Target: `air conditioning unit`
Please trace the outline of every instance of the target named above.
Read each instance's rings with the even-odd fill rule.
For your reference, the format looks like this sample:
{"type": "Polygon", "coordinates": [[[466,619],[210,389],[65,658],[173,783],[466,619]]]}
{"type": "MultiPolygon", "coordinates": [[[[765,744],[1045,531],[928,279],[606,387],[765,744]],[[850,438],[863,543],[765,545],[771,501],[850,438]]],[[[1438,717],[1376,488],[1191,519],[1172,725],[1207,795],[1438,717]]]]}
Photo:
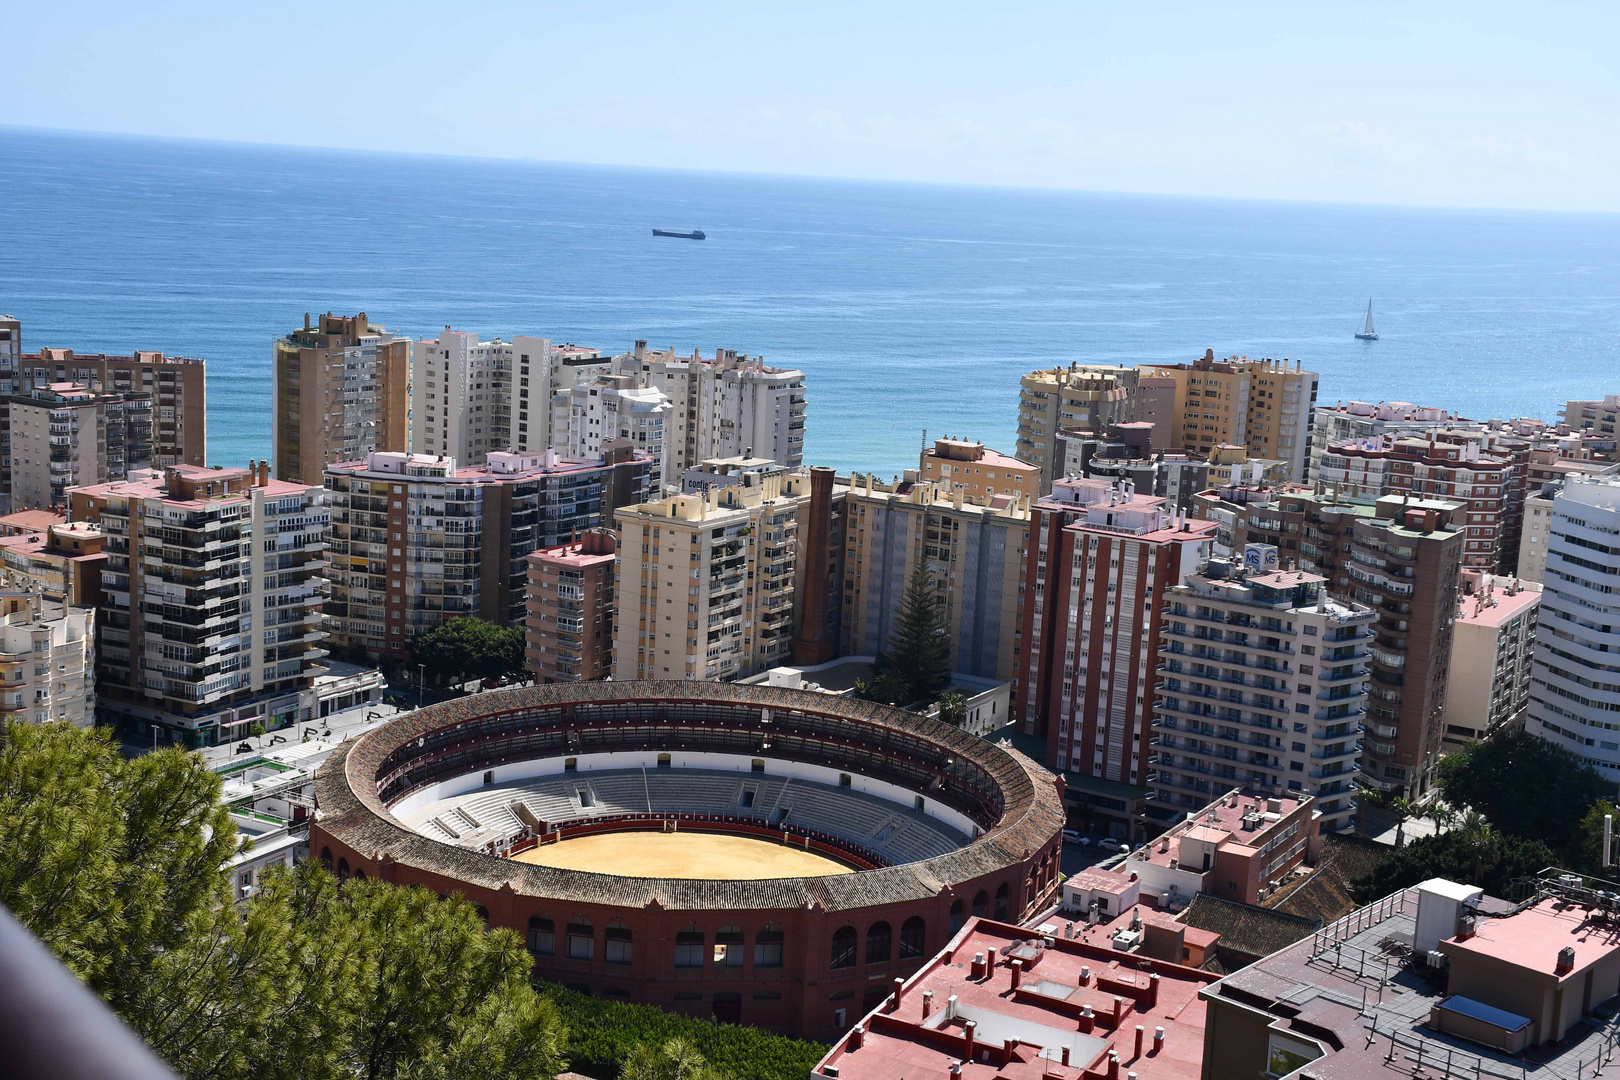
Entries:
{"type": "Polygon", "coordinates": [[[1141,946],[1143,935],[1142,931],[1138,930],[1121,929],[1114,934],[1112,940],[1112,947],[1118,951],[1133,951],[1141,946]]]}
{"type": "Polygon", "coordinates": [[[1447,967],[1449,960],[1446,954],[1436,949],[1432,949],[1427,952],[1426,956],[1428,967],[1439,970],[1447,967]]]}

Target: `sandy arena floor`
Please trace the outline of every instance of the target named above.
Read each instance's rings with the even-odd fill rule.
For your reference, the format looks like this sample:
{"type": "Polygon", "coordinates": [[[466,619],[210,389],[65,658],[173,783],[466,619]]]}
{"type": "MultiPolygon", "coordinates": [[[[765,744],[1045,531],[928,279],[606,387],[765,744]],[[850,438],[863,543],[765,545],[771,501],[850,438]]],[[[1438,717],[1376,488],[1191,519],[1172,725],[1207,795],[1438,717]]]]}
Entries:
{"type": "Polygon", "coordinates": [[[515,860],[567,869],[640,877],[734,880],[841,875],[853,872],[850,868],[819,855],[770,842],[750,838],[707,833],[635,831],[592,835],[535,848],[515,856],[515,860]]]}

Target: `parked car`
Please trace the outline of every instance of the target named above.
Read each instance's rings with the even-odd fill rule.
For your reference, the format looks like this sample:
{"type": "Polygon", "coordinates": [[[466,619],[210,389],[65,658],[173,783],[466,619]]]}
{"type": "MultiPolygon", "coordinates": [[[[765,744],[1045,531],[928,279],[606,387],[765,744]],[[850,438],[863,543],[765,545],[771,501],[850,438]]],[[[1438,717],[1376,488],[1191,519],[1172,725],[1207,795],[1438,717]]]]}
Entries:
{"type": "Polygon", "coordinates": [[[1124,843],[1119,840],[1112,837],[1105,837],[1098,842],[1100,848],[1113,852],[1120,852],[1126,849],[1124,843]]]}
{"type": "Polygon", "coordinates": [[[1062,833],[1064,842],[1076,844],[1083,847],[1090,846],[1092,842],[1089,837],[1074,829],[1064,829],[1062,833]]]}

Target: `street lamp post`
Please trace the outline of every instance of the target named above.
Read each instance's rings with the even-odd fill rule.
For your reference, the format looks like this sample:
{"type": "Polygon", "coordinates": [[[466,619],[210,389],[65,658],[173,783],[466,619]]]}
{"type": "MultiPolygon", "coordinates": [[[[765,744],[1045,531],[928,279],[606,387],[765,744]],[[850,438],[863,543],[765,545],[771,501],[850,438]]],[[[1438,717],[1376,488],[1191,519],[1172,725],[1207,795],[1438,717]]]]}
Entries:
{"type": "Polygon", "coordinates": [[[419,664],[418,705],[418,709],[423,708],[424,699],[425,664],[419,664]]]}

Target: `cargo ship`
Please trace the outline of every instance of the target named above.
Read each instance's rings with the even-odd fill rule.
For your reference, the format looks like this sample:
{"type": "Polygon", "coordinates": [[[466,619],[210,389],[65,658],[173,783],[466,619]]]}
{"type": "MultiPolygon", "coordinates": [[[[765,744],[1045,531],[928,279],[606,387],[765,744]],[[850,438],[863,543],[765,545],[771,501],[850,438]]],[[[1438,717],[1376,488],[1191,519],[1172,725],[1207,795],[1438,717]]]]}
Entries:
{"type": "Polygon", "coordinates": [[[706,234],[700,230],[689,232],[682,232],[657,229],[653,229],[651,233],[655,236],[687,239],[694,240],[706,240],[706,234]]]}

